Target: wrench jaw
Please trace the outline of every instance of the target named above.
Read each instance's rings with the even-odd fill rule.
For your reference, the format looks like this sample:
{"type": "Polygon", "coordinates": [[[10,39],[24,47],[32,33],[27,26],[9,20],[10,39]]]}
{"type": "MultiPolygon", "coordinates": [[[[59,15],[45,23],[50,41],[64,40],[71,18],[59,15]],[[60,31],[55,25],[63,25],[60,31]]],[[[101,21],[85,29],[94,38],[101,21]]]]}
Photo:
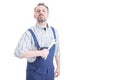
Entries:
{"type": "Polygon", "coordinates": [[[56,40],[53,40],[49,47],[48,48],[49,51],[51,47],[55,44],[56,44],[56,40]]]}
{"type": "MultiPolygon", "coordinates": [[[[56,42],[54,39],[48,48],[49,51],[53,45],[57,43],[56,42]]],[[[46,58],[43,59],[46,60],[46,58]]]]}

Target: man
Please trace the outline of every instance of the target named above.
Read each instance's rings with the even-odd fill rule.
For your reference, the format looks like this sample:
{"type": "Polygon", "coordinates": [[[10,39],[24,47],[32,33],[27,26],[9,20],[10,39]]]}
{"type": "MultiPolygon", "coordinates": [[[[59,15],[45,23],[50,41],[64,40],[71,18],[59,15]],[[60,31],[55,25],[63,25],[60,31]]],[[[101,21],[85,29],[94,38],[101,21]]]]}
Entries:
{"type": "Polygon", "coordinates": [[[60,56],[59,45],[58,34],[56,30],[52,27],[48,26],[47,20],[49,12],[49,8],[43,3],[40,3],[35,7],[34,12],[34,17],[37,21],[36,25],[27,30],[23,35],[20,40],[16,48],[15,52],[15,56],[19,57],[20,58],[27,58],[27,63],[26,76],[26,80],[54,80],[54,77],[58,77],[60,73],[60,56]],[[55,56],[56,66],[56,70],[54,70],[53,59],[55,56]],[[52,45],[50,44],[55,43],[52,45]]]}

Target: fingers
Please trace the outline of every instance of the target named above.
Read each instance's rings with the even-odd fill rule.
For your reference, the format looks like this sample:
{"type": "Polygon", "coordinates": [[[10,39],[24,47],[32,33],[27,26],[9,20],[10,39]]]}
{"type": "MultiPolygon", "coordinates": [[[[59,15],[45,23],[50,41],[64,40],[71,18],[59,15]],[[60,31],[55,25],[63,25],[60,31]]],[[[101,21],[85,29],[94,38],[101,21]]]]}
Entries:
{"type": "Polygon", "coordinates": [[[57,68],[54,74],[56,78],[57,77],[60,75],[60,69],[57,68]]]}
{"type": "Polygon", "coordinates": [[[47,49],[43,49],[42,52],[42,56],[41,57],[46,59],[49,53],[49,50],[47,49]]]}

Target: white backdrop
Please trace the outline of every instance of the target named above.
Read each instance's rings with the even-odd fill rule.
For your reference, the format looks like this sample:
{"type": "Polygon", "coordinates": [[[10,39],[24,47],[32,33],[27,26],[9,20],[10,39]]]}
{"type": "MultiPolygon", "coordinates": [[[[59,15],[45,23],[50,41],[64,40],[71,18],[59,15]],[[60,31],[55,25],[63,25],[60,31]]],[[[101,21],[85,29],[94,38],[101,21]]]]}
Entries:
{"type": "MultiPolygon", "coordinates": [[[[119,0],[43,0],[41,1],[47,3],[50,9],[50,13],[48,21],[50,26],[51,25],[53,26],[58,30],[60,38],[61,62],[61,73],[60,77],[59,77],[54,80],[120,80],[120,7],[119,3],[120,4],[119,0]]],[[[14,51],[17,44],[24,31],[25,31],[30,27],[34,25],[36,21],[33,17],[33,11],[34,7],[42,0],[2,0],[0,2],[0,38],[0,80],[25,80],[26,60],[27,59],[19,59],[15,57],[14,56],[14,51]]]]}

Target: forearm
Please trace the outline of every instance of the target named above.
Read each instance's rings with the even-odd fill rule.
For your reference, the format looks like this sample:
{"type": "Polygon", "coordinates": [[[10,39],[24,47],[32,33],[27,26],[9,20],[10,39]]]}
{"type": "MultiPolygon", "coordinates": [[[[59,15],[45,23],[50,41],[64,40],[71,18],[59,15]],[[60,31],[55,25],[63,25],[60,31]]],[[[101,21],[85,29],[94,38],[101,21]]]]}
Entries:
{"type": "Polygon", "coordinates": [[[41,51],[37,50],[29,50],[20,57],[22,58],[29,58],[34,57],[41,56],[41,51]]]}
{"type": "Polygon", "coordinates": [[[55,56],[55,57],[57,68],[60,68],[60,56],[55,56]]]}
{"type": "Polygon", "coordinates": [[[55,77],[58,77],[60,74],[60,56],[55,56],[56,61],[56,65],[57,65],[54,75],[55,73],[55,77]]]}

